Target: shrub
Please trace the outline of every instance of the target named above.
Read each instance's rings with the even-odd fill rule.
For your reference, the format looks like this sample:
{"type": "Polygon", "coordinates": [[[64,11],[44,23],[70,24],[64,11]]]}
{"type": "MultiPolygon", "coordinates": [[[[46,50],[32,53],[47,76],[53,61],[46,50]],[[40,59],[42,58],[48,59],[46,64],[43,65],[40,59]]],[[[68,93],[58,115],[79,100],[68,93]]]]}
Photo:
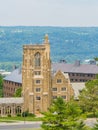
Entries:
{"type": "Polygon", "coordinates": [[[34,117],[36,116],[32,113],[28,113],[28,116],[30,117],[34,117]]]}
{"type": "Polygon", "coordinates": [[[94,118],[94,114],[92,112],[90,113],[89,111],[87,114],[86,112],[87,118],[94,118]]]}
{"type": "Polygon", "coordinates": [[[9,117],[11,117],[11,114],[6,115],[9,117]]]}
{"type": "Polygon", "coordinates": [[[27,112],[29,111],[26,111],[22,113],[22,117],[27,117],[29,113],[27,112]]]}
{"type": "Polygon", "coordinates": [[[17,114],[18,117],[21,117],[21,114],[17,114]]]}

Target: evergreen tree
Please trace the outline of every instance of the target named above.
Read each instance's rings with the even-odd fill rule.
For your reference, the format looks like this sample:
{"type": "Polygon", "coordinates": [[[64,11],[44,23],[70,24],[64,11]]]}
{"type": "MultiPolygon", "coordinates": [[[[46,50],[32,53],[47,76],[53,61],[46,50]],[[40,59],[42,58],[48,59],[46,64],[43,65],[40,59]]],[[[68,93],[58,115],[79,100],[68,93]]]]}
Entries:
{"type": "Polygon", "coordinates": [[[58,97],[60,98],[57,98],[57,100],[53,101],[53,103],[49,109],[47,113],[46,111],[44,114],[43,120],[42,127],[44,130],[86,130],[86,128],[82,120],[81,115],[82,112],[78,106],[78,105],[73,102],[65,102],[62,98],[58,97]]]}

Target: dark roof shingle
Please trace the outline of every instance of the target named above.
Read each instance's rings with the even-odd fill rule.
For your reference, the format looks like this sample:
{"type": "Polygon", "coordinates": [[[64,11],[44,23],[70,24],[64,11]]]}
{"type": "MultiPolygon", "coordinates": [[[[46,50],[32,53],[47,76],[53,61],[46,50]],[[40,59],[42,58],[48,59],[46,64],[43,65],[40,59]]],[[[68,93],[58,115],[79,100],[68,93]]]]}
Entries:
{"type": "Polygon", "coordinates": [[[77,66],[74,64],[58,63],[52,63],[52,70],[55,72],[59,70],[63,71],[61,72],[72,73],[81,73],[94,74],[98,74],[98,66],[97,65],[87,64],[81,64],[78,66],[77,66]]]}

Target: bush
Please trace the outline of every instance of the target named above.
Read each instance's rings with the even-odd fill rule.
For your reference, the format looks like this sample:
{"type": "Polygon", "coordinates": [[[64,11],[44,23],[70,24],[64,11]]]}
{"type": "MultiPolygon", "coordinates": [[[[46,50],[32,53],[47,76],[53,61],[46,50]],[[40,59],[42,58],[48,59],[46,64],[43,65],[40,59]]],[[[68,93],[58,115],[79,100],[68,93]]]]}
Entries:
{"type": "Polygon", "coordinates": [[[94,118],[94,114],[92,113],[86,113],[88,119],[89,118],[94,118]]]}
{"type": "Polygon", "coordinates": [[[22,117],[27,117],[29,113],[27,112],[29,111],[26,111],[22,113],[22,117]]]}
{"type": "Polygon", "coordinates": [[[9,117],[11,117],[11,114],[6,115],[9,117]]]}
{"type": "Polygon", "coordinates": [[[27,116],[31,117],[35,117],[36,116],[32,113],[30,113],[27,111],[22,113],[22,117],[27,117],[27,116]]]}
{"type": "Polygon", "coordinates": [[[36,116],[32,113],[28,113],[28,116],[30,117],[34,117],[36,116]]]}
{"type": "Polygon", "coordinates": [[[21,114],[17,114],[18,117],[21,117],[21,114]]]}

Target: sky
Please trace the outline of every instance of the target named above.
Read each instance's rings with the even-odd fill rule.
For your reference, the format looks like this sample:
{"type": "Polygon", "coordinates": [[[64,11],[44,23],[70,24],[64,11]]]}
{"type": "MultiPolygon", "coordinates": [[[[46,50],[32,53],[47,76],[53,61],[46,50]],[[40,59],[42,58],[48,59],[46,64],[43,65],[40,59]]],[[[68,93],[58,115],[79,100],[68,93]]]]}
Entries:
{"type": "Polygon", "coordinates": [[[98,26],[98,0],[0,0],[0,26],[40,26],[98,26]]]}

